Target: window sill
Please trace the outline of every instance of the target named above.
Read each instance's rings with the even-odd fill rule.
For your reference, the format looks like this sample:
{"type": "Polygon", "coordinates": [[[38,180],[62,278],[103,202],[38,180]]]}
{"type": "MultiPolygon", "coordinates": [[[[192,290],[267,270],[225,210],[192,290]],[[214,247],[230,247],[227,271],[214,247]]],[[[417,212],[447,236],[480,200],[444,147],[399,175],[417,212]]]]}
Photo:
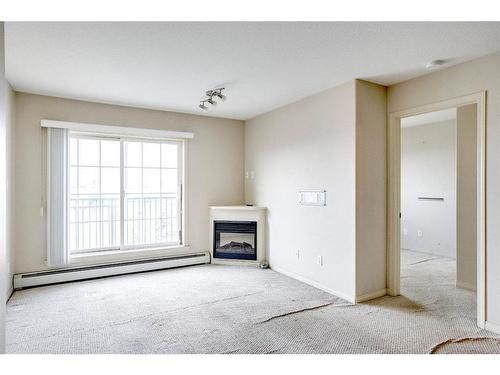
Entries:
{"type": "Polygon", "coordinates": [[[190,246],[186,245],[178,245],[169,247],[122,250],[100,251],[102,252],[83,253],[71,255],[70,260],[70,265],[92,265],[102,263],[136,260],[141,260],[166,256],[189,254],[191,250],[190,246]]]}

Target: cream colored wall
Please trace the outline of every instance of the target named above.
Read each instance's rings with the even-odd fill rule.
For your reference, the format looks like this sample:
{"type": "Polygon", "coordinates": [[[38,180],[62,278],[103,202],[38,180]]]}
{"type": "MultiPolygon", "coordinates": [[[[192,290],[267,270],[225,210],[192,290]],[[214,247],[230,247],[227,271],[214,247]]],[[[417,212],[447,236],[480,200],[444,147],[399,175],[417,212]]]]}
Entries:
{"type": "Polygon", "coordinates": [[[14,256],[13,229],[12,221],[14,214],[14,194],[13,169],[14,160],[13,153],[14,127],[13,113],[14,111],[14,92],[5,78],[4,61],[4,23],[0,21],[0,185],[0,299],[0,353],[3,353],[5,349],[5,333],[4,329],[5,315],[5,305],[3,302],[9,298],[12,290],[12,267],[14,256]]]}
{"type": "Polygon", "coordinates": [[[416,126],[401,129],[401,247],[404,248],[452,258],[456,258],[456,220],[457,210],[456,181],[456,120],[451,120],[416,126]],[[443,197],[445,201],[427,201],[417,200],[420,196],[443,197]],[[420,229],[422,236],[417,235],[420,229]]]}
{"type": "Polygon", "coordinates": [[[500,190],[500,105],[500,52],[482,58],[388,87],[388,111],[393,112],[450,99],[482,91],[487,91],[487,105],[486,120],[487,124],[486,137],[486,242],[486,320],[495,326],[500,326],[500,233],[497,229],[500,225],[500,194],[496,193],[500,190]]]}
{"type": "Polygon", "coordinates": [[[476,162],[477,158],[477,105],[474,104],[457,108],[457,221],[457,286],[475,290],[477,283],[477,181],[477,166],[476,162]]]}
{"type": "Polygon", "coordinates": [[[381,294],[385,294],[386,280],[386,139],[387,107],[386,87],[357,79],[356,84],[356,242],[356,294],[359,301],[381,294]]]}
{"type": "Polygon", "coordinates": [[[6,136],[7,168],[6,172],[7,178],[7,196],[6,219],[7,223],[6,230],[6,275],[7,279],[6,284],[6,298],[9,298],[13,290],[12,282],[13,278],[15,259],[15,224],[15,178],[14,174],[15,158],[15,93],[7,82],[6,93],[6,119],[7,131],[6,136]]]}
{"type": "Polygon", "coordinates": [[[356,197],[355,152],[355,82],[352,81],[247,121],[245,128],[245,167],[250,176],[253,171],[256,177],[246,180],[246,202],[268,207],[268,234],[267,247],[271,268],[327,290],[337,295],[353,301],[355,297],[355,201],[356,197]],[[323,189],[327,191],[327,206],[300,206],[297,201],[298,190],[323,189]],[[316,264],[319,255],[323,256],[323,267],[316,264]]]}
{"type": "Polygon", "coordinates": [[[45,182],[42,176],[42,146],[40,120],[45,119],[169,130],[193,132],[195,137],[187,143],[187,217],[188,243],[192,249],[180,252],[208,251],[208,207],[212,205],[227,205],[242,204],[244,199],[244,178],[243,167],[244,129],[242,121],[215,118],[94,103],[21,93],[16,93],[16,124],[15,153],[16,157],[15,174],[16,193],[15,240],[16,250],[15,273],[43,270],[47,268],[43,261],[46,259],[45,218],[40,216],[42,193],[42,186],[45,182]]]}
{"type": "Polygon", "coordinates": [[[7,250],[6,242],[7,224],[6,220],[7,202],[7,183],[6,179],[7,173],[7,154],[6,150],[7,136],[6,110],[7,110],[6,102],[7,84],[5,77],[4,52],[4,23],[0,21],[0,354],[5,352],[5,302],[6,297],[5,292],[7,288],[5,274],[6,276],[7,250]]]}

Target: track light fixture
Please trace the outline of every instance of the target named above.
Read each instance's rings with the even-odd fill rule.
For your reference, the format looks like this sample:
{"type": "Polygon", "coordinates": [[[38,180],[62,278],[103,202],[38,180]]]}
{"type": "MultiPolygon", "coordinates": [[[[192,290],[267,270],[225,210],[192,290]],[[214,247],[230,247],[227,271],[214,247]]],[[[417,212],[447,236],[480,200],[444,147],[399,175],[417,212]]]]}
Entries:
{"type": "Polygon", "coordinates": [[[222,101],[225,101],[226,100],[226,96],[224,95],[220,92],[216,92],[215,95],[217,97],[222,101]]]}
{"type": "Polygon", "coordinates": [[[223,88],[219,88],[208,90],[205,92],[206,98],[200,101],[199,108],[205,111],[206,111],[210,108],[205,104],[207,103],[213,106],[217,106],[217,101],[214,100],[215,97],[221,101],[225,101],[227,96],[223,94],[223,90],[225,90],[225,88],[221,87],[223,88]]]}

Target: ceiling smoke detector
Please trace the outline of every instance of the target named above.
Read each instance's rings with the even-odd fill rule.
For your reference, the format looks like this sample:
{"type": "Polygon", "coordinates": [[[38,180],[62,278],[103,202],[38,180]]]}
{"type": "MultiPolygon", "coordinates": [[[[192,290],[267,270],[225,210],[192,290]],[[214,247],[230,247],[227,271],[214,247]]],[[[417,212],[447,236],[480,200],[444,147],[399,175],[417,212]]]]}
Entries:
{"type": "Polygon", "coordinates": [[[199,108],[205,111],[206,111],[210,108],[205,104],[207,103],[213,106],[217,106],[217,101],[213,99],[217,98],[221,101],[225,101],[227,96],[222,93],[226,89],[222,87],[223,88],[219,88],[208,90],[205,92],[206,98],[200,101],[199,108]]]}
{"type": "Polygon", "coordinates": [[[446,61],[444,60],[433,60],[435,61],[431,61],[426,64],[426,68],[429,70],[433,70],[443,66],[444,65],[446,61]]]}

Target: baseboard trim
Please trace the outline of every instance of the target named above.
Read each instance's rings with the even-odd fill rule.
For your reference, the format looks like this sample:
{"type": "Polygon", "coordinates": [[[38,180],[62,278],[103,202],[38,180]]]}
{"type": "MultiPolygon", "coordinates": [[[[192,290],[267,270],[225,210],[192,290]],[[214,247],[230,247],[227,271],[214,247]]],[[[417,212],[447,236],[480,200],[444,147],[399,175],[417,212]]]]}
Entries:
{"type": "Polygon", "coordinates": [[[18,274],[14,274],[14,290],[25,288],[81,280],[85,280],[143,272],[210,263],[210,258],[209,253],[195,253],[195,254],[152,259],[129,262],[120,262],[91,266],[62,268],[30,273],[18,274]]]}
{"type": "Polygon", "coordinates": [[[270,265],[270,268],[275,271],[282,274],[312,286],[316,288],[324,291],[335,296],[346,300],[354,304],[356,299],[352,296],[347,295],[334,290],[306,277],[299,275],[295,273],[276,266],[270,265]]]}
{"type": "Polygon", "coordinates": [[[464,282],[458,281],[457,279],[456,283],[456,287],[459,288],[468,290],[476,292],[477,290],[476,286],[472,284],[464,282]]]}
{"type": "Polygon", "coordinates": [[[500,325],[486,321],[485,324],[485,329],[494,333],[499,334],[500,334],[500,325]]]}
{"type": "Polygon", "coordinates": [[[373,292],[364,294],[356,297],[356,303],[359,303],[367,301],[373,299],[381,297],[387,295],[387,289],[383,289],[373,292]]]}

